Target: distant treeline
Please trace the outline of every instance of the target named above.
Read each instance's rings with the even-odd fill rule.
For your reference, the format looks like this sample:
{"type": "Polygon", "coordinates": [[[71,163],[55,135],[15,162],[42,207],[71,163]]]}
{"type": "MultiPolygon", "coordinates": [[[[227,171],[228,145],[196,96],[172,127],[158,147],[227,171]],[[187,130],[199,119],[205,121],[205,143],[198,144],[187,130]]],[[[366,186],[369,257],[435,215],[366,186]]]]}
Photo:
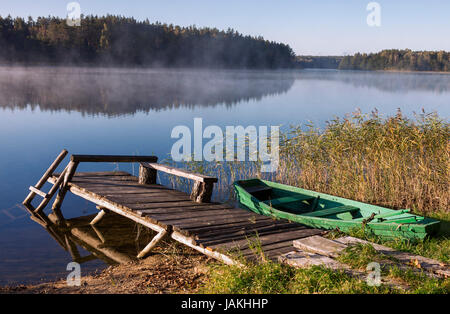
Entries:
{"type": "Polygon", "coordinates": [[[297,65],[301,68],[317,68],[334,69],[338,69],[339,65],[343,58],[342,56],[298,56],[296,59],[297,65]]]}
{"type": "Polygon", "coordinates": [[[339,65],[338,69],[349,70],[398,70],[421,71],[450,71],[450,52],[440,51],[422,51],[400,50],[384,50],[378,53],[364,54],[357,53],[353,56],[347,56],[343,58],[339,65]]]}
{"type": "Polygon", "coordinates": [[[39,17],[38,20],[6,17],[0,17],[0,63],[39,64],[47,63],[54,64],[66,64],[127,65],[197,67],[241,68],[285,68],[294,66],[295,55],[288,45],[265,40],[261,37],[245,36],[232,29],[223,31],[213,28],[182,27],[146,21],[138,21],[133,18],[109,15],[104,17],[86,16],[81,19],[81,26],[68,26],[65,19],[53,17],[39,17]]]}

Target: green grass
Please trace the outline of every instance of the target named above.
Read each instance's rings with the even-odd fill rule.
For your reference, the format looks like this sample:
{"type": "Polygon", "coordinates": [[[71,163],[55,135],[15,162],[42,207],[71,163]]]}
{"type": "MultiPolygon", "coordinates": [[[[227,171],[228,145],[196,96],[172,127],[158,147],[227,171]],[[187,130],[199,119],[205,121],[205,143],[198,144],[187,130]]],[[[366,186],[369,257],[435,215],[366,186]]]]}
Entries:
{"type": "Polygon", "coordinates": [[[348,247],[338,259],[339,261],[348,265],[357,270],[364,270],[370,262],[376,262],[382,265],[381,273],[382,277],[407,285],[410,288],[403,293],[436,293],[440,294],[445,293],[450,293],[450,279],[445,279],[431,278],[429,277],[419,270],[408,269],[400,268],[397,260],[396,259],[377,252],[370,244],[359,244],[348,247]]]}
{"type": "Polygon", "coordinates": [[[300,293],[304,294],[319,293],[335,294],[346,293],[393,293],[397,291],[387,287],[370,287],[364,281],[351,277],[343,272],[330,270],[317,266],[307,269],[296,269],[290,266],[276,263],[269,261],[263,263],[241,267],[216,264],[212,266],[209,272],[209,278],[199,292],[213,294],[219,293],[232,294],[285,294],[300,293]]]}
{"type": "MultiPolygon", "coordinates": [[[[215,263],[209,266],[208,278],[200,289],[198,293],[217,294],[359,294],[363,293],[380,294],[418,293],[423,294],[450,294],[450,279],[444,279],[430,278],[416,269],[415,273],[412,269],[399,269],[396,259],[377,252],[371,245],[357,244],[346,249],[337,260],[348,265],[355,270],[364,271],[369,263],[378,262],[382,267],[381,275],[383,279],[396,283],[400,286],[407,286],[406,290],[399,287],[395,288],[387,285],[375,286],[369,286],[364,278],[357,278],[349,275],[342,271],[331,270],[320,266],[315,266],[305,269],[298,269],[291,266],[273,262],[264,258],[258,263],[244,263],[243,267],[226,265],[215,263]]],[[[257,255],[259,250],[255,247],[255,252],[257,255]]]]}
{"type": "MultiPolygon", "coordinates": [[[[438,260],[444,263],[450,263],[450,237],[446,231],[442,230],[437,236],[426,239],[422,241],[417,240],[393,239],[385,239],[368,234],[361,229],[354,229],[348,233],[344,233],[334,230],[327,234],[327,237],[333,239],[348,235],[375,243],[387,246],[400,251],[410,252],[410,253],[434,259],[438,260]]],[[[444,227],[448,222],[442,221],[444,227]]]]}

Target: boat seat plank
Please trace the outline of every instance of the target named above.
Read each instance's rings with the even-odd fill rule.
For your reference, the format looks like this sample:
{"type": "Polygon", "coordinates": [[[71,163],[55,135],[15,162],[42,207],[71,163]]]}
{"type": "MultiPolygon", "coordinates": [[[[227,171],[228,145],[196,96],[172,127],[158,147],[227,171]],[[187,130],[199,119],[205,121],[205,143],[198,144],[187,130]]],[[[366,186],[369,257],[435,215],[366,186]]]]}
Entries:
{"type": "Polygon", "coordinates": [[[268,192],[272,191],[272,188],[268,186],[265,186],[257,185],[255,186],[246,187],[244,188],[248,193],[252,194],[255,193],[268,192]]]}
{"type": "Polygon", "coordinates": [[[268,204],[269,205],[276,206],[284,204],[287,204],[295,202],[308,201],[316,199],[313,197],[305,195],[293,195],[291,196],[282,197],[264,201],[264,203],[268,204]]]}
{"type": "Polygon", "coordinates": [[[352,206],[338,206],[340,207],[336,207],[325,209],[320,210],[308,213],[305,213],[304,216],[313,217],[323,217],[332,215],[336,215],[342,213],[358,211],[360,209],[359,208],[352,206]]]}

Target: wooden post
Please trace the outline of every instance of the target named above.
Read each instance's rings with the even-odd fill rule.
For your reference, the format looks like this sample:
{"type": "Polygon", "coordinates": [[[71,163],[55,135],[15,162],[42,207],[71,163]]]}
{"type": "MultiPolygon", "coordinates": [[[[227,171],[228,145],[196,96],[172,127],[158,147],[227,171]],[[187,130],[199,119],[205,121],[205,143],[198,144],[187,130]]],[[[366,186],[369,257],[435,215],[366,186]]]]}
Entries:
{"type": "Polygon", "coordinates": [[[70,239],[68,235],[64,235],[67,248],[74,262],[78,262],[81,257],[77,247],[75,243],[70,239]]]}
{"type": "Polygon", "coordinates": [[[142,258],[146,256],[164,237],[168,234],[168,231],[166,230],[161,230],[151,241],[137,256],[137,258],[142,258]]]}
{"type": "Polygon", "coordinates": [[[91,227],[94,231],[100,240],[103,244],[107,241],[106,240],[101,232],[95,225],[91,225],[91,227]]]}
{"type": "Polygon", "coordinates": [[[97,215],[90,223],[91,226],[92,224],[92,226],[99,222],[107,212],[105,210],[101,209],[99,213],[97,215]]]}
{"type": "Polygon", "coordinates": [[[211,201],[211,198],[213,190],[214,183],[212,182],[205,182],[195,181],[190,198],[195,202],[203,203],[207,203],[211,201]]]}
{"type": "Polygon", "coordinates": [[[63,183],[61,185],[57,196],[53,204],[52,209],[54,213],[58,218],[60,224],[64,223],[64,218],[61,211],[60,210],[61,205],[67,192],[68,188],[68,184],[71,179],[72,179],[78,165],[78,162],[75,162],[71,161],[68,166],[67,170],[65,174],[63,183]]]}
{"type": "Polygon", "coordinates": [[[156,184],[157,178],[157,170],[153,168],[147,167],[140,163],[139,174],[139,184],[156,184]]]}

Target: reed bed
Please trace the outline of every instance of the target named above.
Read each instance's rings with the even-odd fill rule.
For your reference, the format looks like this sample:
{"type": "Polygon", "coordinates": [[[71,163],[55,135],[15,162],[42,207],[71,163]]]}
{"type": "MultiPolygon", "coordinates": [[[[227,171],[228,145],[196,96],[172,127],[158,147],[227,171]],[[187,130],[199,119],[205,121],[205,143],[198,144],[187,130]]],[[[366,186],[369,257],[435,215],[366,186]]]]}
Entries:
{"type": "Polygon", "coordinates": [[[367,116],[357,112],[342,119],[337,118],[329,122],[323,132],[311,126],[306,132],[299,128],[292,128],[286,136],[280,153],[281,157],[279,170],[276,174],[276,180],[282,183],[392,208],[410,208],[419,213],[440,212],[448,212],[450,207],[449,182],[450,148],[450,124],[435,114],[417,114],[414,119],[408,119],[399,111],[394,117],[382,118],[376,111],[367,116]]]}
{"type": "Polygon", "coordinates": [[[232,181],[256,177],[271,180],[286,184],[396,209],[401,208],[409,208],[418,213],[427,214],[440,213],[447,217],[450,210],[449,177],[450,153],[450,123],[434,113],[422,113],[408,119],[399,110],[396,115],[385,118],[375,111],[370,114],[364,114],[357,112],[329,121],[325,128],[320,129],[313,125],[303,126],[292,126],[281,134],[280,153],[280,163],[277,171],[270,174],[260,172],[260,162],[242,162],[188,163],[184,166],[191,170],[218,176],[219,182],[216,187],[215,197],[221,200],[232,199],[232,181]]]}

